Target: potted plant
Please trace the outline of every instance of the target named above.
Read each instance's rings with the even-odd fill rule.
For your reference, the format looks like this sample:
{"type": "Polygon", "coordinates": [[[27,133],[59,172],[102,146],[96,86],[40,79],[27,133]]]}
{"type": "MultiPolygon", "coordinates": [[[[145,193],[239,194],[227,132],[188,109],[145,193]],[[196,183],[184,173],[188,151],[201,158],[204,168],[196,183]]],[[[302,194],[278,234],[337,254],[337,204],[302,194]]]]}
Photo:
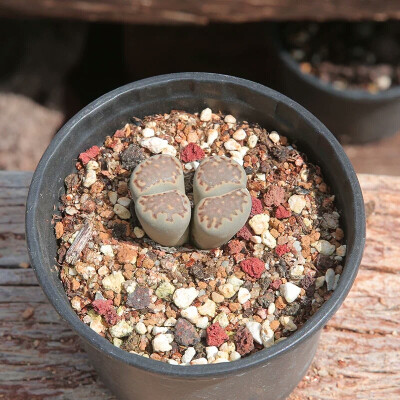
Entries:
{"type": "Polygon", "coordinates": [[[397,46],[392,50],[398,34],[398,27],[387,22],[383,23],[363,22],[365,23],[332,22],[323,24],[309,23],[287,24],[275,25],[272,30],[273,50],[278,59],[276,71],[279,89],[285,94],[297,101],[320,119],[341,142],[362,143],[380,139],[397,133],[400,128],[400,88],[396,84],[398,75],[397,70],[397,46]]]}
{"type": "Polygon", "coordinates": [[[255,83],[241,79],[222,75],[202,73],[183,73],[155,77],[127,85],[103,96],[82,110],[63,127],[52,142],[40,162],[33,178],[27,204],[26,231],[31,262],[42,288],[57,311],[82,340],[83,345],[100,377],[120,399],[148,399],[158,397],[165,399],[189,399],[229,397],[255,399],[284,399],[304,376],[314,356],[321,330],[344,300],[356,276],[361,259],[365,238],[365,220],[362,196],[355,172],[338,142],[322,124],[301,106],[277,92],[255,83]],[[328,301],[296,332],[288,338],[268,348],[234,362],[185,367],[167,364],[124,351],[97,334],[80,320],[71,306],[63,288],[55,262],[57,243],[51,222],[54,208],[58,206],[60,197],[64,192],[64,178],[74,170],[76,155],[96,144],[101,144],[107,134],[120,128],[134,115],[141,117],[157,113],[169,112],[174,109],[184,109],[190,112],[198,112],[208,106],[235,115],[240,119],[257,122],[269,129],[275,129],[285,135],[322,168],[325,177],[336,196],[337,205],[341,213],[348,252],[341,277],[335,290],[328,301]]]}

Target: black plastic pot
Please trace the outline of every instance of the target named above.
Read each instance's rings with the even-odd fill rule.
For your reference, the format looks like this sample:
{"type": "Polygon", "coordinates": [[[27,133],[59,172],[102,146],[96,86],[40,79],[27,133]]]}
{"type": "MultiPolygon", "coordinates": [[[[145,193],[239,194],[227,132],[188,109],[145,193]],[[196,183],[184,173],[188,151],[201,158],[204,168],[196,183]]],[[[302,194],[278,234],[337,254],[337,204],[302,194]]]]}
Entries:
{"type": "Polygon", "coordinates": [[[223,398],[273,400],[284,399],[303,377],[315,354],[320,331],[344,300],[356,276],[363,250],[365,237],[365,221],[362,195],[355,172],[338,142],[318,120],[298,104],[271,89],[249,81],[222,75],[199,73],[184,73],[155,77],[124,86],[103,96],[82,110],[61,129],[46,151],[35,172],[28,197],[26,227],[29,254],[40,284],[54,307],[80,337],[87,352],[101,378],[120,399],[161,399],[166,400],[219,399],[223,398]],[[309,321],[289,338],[270,348],[235,362],[210,365],[184,367],[166,364],[126,352],[114,346],[81,322],[71,307],[54,266],[57,246],[51,222],[54,211],[64,190],[64,178],[73,171],[77,155],[94,144],[100,145],[107,135],[124,125],[133,116],[142,117],[149,114],[168,112],[172,109],[182,109],[193,112],[202,110],[206,106],[232,114],[241,119],[258,122],[268,129],[274,129],[287,136],[309,155],[310,159],[321,166],[336,196],[338,206],[342,213],[348,251],[344,271],[334,294],[309,321]]]}
{"type": "Polygon", "coordinates": [[[322,121],[342,143],[363,143],[381,139],[394,134],[400,131],[400,87],[396,87],[374,94],[361,90],[350,89],[346,90],[335,89],[332,84],[324,82],[312,74],[306,74],[301,71],[298,64],[283,46],[279,37],[279,26],[272,29],[273,48],[279,61],[277,69],[278,87],[283,93],[298,102],[322,121]]]}

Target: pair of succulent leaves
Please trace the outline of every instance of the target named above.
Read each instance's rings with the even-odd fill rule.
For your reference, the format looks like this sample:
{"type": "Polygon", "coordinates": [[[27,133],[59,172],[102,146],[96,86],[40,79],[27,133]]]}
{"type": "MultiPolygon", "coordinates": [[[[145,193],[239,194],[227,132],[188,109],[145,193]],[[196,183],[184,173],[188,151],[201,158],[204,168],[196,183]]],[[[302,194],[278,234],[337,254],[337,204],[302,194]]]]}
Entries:
{"type": "Polygon", "coordinates": [[[137,166],[130,177],[130,189],[135,205],[136,214],[146,234],[155,241],[164,246],[177,246],[191,241],[197,247],[203,249],[209,249],[217,247],[227,242],[246,222],[249,216],[252,204],[250,195],[246,188],[247,177],[243,167],[236,162],[224,156],[212,156],[202,160],[195,173],[193,180],[193,196],[195,207],[192,214],[190,202],[185,193],[184,177],[181,162],[175,157],[168,155],[156,155],[147,159],[137,166]]]}

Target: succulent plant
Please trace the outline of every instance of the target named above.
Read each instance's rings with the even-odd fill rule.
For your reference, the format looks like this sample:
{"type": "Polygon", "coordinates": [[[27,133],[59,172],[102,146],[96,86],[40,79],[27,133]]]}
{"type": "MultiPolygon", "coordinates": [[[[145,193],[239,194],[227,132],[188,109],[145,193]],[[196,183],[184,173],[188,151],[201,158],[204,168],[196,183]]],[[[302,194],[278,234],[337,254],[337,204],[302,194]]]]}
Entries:
{"type": "MultiPolygon", "coordinates": [[[[247,177],[243,167],[234,161],[226,157],[213,156],[203,160],[196,171],[193,182],[193,191],[195,207],[192,218],[191,231],[191,237],[194,244],[199,248],[204,249],[215,248],[227,242],[246,222],[250,214],[252,204],[250,195],[246,188],[247,177]]],[[[130,190],[135,203],[135,210],[138,218],[148,236],[162,245],[169,246],[181,245],[189,240],[189,226],[191,218],[190,202],[185,193],[183,171],[180,161],[169,155],[157,155],[147,159],[137,166],[133,172],[130,181],[130,190]]]]}

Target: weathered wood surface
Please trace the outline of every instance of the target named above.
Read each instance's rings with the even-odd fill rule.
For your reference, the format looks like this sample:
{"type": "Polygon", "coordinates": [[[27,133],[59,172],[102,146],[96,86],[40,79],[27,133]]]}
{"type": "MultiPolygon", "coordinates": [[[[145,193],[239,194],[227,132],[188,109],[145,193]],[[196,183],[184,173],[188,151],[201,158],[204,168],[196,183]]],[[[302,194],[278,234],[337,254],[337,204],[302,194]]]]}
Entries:
{"type": "Polygon", "coordinates": [[[144,24],[165,23],[180,23],[203,24],[211,22],[242,22],[259,21],[267,19],[281,20],[300,19],[377,19],[400,18],[400,4],[398,0],[246,0],[167,0],[32,0],[0,0],[0,15],[15,16],[14,15],[70,18],[96,21],[101,20],[106,21],[129,22],[144,24]]]}
{"type": "MultiPolygon", "coordinates": [[[[400,264],[400,177],[359,175],[368,209],[374,201],[375,209],[368,219],[367,244],[361,268],[355,284],[344,304],[324,330],[316,357],[306,376],[291,396],[289,400],[371,400],[398,400],[400,396],[400,264]]],[[[49,399],[66,400],[96,400],[113,399],[112,395],[99,382],[85,355],[79,348],[76,336],[69,330],[50,305],[38,285],[32,269],[18,267],[19,262],[26,262],[27,258],[23,250],[23,204],[31,174],[0,172],[0,316],[0,399],[27,400],[49,399]],[[20,252],[16,258],[12,253],[16,248],[20,252]]]]}

